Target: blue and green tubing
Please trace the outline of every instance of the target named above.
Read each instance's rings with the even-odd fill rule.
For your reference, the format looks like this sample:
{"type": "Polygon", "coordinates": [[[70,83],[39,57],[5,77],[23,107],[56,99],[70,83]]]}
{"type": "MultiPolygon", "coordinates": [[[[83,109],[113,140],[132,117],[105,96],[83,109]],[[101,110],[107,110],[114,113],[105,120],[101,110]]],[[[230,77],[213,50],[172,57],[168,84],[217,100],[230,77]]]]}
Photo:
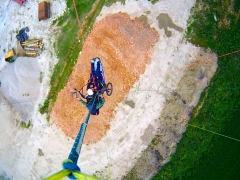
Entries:
{"type": "MultiPolygon", "coordinates": [[[[62,167],[63,165],[63,170],[60,171],[44,179],[45,180],[58,180],[68,176],[69,179],[91,180],[98,180],[98,178],[82,173],[80,168],[77,165],[77,163],[81,149],[86,129],[90,118],[91,112],[90,110],[86,119],[85,123],[82,123],[78,134],[76,138],[70,153],[67,160],[63,161],[62,167]]],[[[98,95],[96,95],[93,100],[93,103],[91,109],[92,109],[97,96],[98,95]]]]}

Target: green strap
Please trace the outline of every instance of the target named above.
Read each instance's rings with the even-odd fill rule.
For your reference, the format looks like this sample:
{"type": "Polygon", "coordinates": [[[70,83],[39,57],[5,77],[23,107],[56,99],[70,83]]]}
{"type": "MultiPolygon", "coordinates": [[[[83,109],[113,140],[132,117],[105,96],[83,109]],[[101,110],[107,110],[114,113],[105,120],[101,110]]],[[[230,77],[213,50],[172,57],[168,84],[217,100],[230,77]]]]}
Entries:
{"type": "MultiPolygon", "coordinates": [[[[59,180],[67,176],[71,173],[71,170],[67,169],[60,171],[42,180],[59,180]]],[[[73,176],[77,179],[82,180],[100,180],[96,177],[94,177],[77,171],[73,172],[72,171],[73,176]]]]}
{"type": "Polygon", "coordinates": [[[67,169],[63,169],[65,170],[62,170],[42,180],[58,180],[63,178],[67,176],[71,173],[71,170],[67,169]]]}
{"type": "Polygon", "coordinates": [[[80,180],[100,180],[96,177],[95,177],[79,172],[73,172],[71,173],[75,176],[74,177],[80,180]]]}

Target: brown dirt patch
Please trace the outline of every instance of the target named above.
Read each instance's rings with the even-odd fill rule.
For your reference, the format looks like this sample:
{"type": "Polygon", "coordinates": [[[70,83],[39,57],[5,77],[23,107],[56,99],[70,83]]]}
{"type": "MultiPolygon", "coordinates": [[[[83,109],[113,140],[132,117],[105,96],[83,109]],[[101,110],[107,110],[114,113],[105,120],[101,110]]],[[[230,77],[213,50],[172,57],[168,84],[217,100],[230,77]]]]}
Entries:
{"type": "Polygon", "coordinates": [[[144,73],[146,65],[150,62],[152,53],[153,53],[155,44],[158,40],[159,36],[156,30],[145,26],[137,19],[130,19],[129,15],[122,13],[108,15],[108,16],[96,24],[84,44],[82,52],[67,84],[61,92],[59,93],[51,114],[51,118],[57,125],[61,127],[65,134],[73,138],[75,138],[79,130],[80,124],[84,122],[88,112],[86,108],[78,102],[76,98],[71,96],[70,91],[73,87],[79,89],[88,81],[90,69],[90,60],[95,57],[100,57],[102,61],[105,70],[106,82],[112,82],[114,89],[112,96],[105,96],[106,102],[104,106],[100,110],[100,114],[97,116],[91,116],[84,140],[84,143],[98,142],[110,127],[110,122],[113,117],[113,112],[119,102],[123,100],[124,96],[128,94],[129,90],[138,79],[140,74],[144,73]]]}

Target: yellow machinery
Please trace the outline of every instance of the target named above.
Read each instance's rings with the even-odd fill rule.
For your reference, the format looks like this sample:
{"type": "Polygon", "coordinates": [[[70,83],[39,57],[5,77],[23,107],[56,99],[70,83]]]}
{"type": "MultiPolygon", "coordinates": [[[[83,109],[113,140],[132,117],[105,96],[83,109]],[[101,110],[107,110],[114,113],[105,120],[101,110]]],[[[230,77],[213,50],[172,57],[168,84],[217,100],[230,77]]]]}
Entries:
{"type": "Polygon", "coordinates": [[[23,57],[35,57],[41,54],[43,47],[42,38],[37,38],[39,39],[30,39],[26,41],[20,43],[17,49],[17,54],[13,48],[5,55],[5,61],[10,62],[10,63],[14,62],[17,58],[18,57],[22,56],[23,57]]]}
{"type": "Polygon", "coordinates": [[[15,61],[17,57],[13,48],[5,55],[5,61],[6,61],[11,63],[15,61]]]}
{"type": "MultiPolygon", "coordinates": [[[[30,28],[26,27],[22,29],[21,29],[17,35],[16,37],[18,41],[17,48],[17,53],[15,53],[14,49],[12,49],[7,53],[5,57],[5,61],[9,62],[13,62],[15,61],[17,57],[21,56],[26,57],[35,57],[41,54],[43,47],[42,38],[28,39],[29,37],[27,33],[28,31],[29,33],[29,29],[30,28]]],[[[19,0],[19,2],[23,2],[23,0],[19,0]]]]}

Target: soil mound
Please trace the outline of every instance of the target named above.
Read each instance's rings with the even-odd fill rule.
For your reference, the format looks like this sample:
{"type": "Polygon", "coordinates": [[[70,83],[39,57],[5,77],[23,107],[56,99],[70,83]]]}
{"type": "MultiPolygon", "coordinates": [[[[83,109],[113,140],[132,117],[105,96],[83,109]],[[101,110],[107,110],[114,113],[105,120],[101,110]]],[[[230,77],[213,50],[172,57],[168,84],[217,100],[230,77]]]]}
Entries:
{"type": "Polygon", "coordinates": [[[51,118],[57,125],[61,127],[65,134],[73,138],[75,138],[79,130],[80,124],[85,121],[88,112],[86,108],[78,102],[76,98],[71,95],[70,91],[74,88],[80,89],[84,85],[87,83],[90,71],[90,60],[95,57],[101,58],[105,70],[106,82],[112,82],[114,87],[114,91],[111,97],[105,96],[106,102],[103,108],[100,109],[100,114],[97,116],[91,116],[84,140],[85,143],[89,143],[99,141],[109,128],[111,119],[114,114],[114,110],[118,104],[118,103],[122,101],[125,95],[127,95],[130,89],[139,78],[140,74],[144,73],[146,65],[150,62],[155,43],[159,40],[159,36],[156,30],[149,27],[138,19],[130,19],[129,15],[122,13],[108,15],[108,16],[96,24],[86,40],[81,54],[67,84],[61,92],[59,93],[51,114],[51,118]]]}

